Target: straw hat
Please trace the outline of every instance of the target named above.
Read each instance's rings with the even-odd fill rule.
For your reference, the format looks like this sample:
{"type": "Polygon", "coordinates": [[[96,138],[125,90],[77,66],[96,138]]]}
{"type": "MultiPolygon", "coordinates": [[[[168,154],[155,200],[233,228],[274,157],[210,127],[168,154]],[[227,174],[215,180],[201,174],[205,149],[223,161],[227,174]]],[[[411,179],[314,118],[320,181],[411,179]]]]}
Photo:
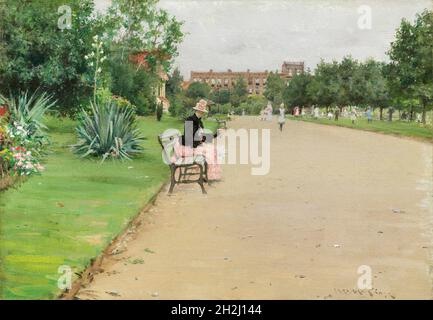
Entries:
{"type": "Polygon", "coordinates": [[[203,99],[202,99],[198,102],[197,103],[195,107],[193,107],[194,110],[206,113],[208,113],[207,106],[207,101],[203,99]]]}

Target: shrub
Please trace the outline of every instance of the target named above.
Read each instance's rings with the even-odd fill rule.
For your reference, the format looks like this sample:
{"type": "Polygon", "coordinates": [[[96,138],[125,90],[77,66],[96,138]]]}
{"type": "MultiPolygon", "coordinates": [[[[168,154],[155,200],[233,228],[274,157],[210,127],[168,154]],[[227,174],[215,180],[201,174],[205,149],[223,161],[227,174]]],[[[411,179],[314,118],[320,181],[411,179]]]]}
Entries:
{"type": "Polygon", "coordinates": [[[1,97],[0,100],[5,100],[8,105],[11,121],[19,123],[27,129],[30,135],[33,135],[46,128],[42,123],[42,119],[44,115],[49,109],[55,105],[55,101],[52,101],[52,98],[44,92],[40,96],[35,92],[30,97],[26,91],[25,93],[21,93],[16,97],[12,97],[8,99],[1,97]]]}
{"type": "Polygon", "coordinates": [[[156,111],[156,115],[157,121],[161,121],[163,113],[163,107],[162,103],[158,103],[157,106],[156,111]]]}
{"type": "Polygon", "coordinates": [[[136,126],[134,113],[131,109],[119,108],[112,102],[100,105],[91,104],[91,113],[81,112],[81,118],[77,127],[78,143],[72,146],[73,151],[83,157],[92,156],[97,157],[101,157],[103,162],[106,158],[119,159],[130,159],[132,155],[140,153],[143,151],[141,143],[144,138],[141,136],[136,126]]]}
{"type": "Polygon", "coordinates": [[[40,94],[34,93],[29,97],[28,92],[19,94],[17,97],[12,97],[9,99],[2,98],[8,104],[9,114],[9,122],[6,126],[7,130],[7,136],[12,140],[14,145],[24,147],[29,150],[40,156],[48,142],[45,131],[46,127],[42,122],[42,120],[46,112],[50,110],[55,104],[51,97],[45,93],[40,94]]]}

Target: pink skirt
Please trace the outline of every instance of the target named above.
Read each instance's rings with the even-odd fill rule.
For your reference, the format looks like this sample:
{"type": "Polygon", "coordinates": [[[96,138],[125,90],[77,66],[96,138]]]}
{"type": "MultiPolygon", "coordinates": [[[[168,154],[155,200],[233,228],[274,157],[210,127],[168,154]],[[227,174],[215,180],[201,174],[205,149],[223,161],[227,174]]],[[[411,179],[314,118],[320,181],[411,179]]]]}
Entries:
{"type": "Polygon", "coordinates": [[[175,149],[176,155],[180,157],[187,157],[200,155],[204,156],[208,165],[208,180],[221,180],[221,172],[222,174],[221,166],[218,162],[218,157],[217,150],[214,144],[210,143],[204,143],[195,148],[184,146],[180,144],[176,144],[175,149]]]}

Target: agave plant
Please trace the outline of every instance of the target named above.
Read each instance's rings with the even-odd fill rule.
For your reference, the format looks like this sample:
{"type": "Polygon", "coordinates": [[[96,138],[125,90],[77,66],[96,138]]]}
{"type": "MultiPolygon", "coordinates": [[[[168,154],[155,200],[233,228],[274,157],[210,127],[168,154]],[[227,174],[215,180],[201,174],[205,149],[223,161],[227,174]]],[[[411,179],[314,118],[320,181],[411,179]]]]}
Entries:
{"type": "Polygon", "coordinates": [[[82,111],[79,123],[77,127],[77,132],[79,140],[78,143],[72,146],[73,151],[83,157],[92,156],[101,157],[103,162],[106,158],[119,159],[130,159],[132,155],[137,154],[142,152],[141,142],[144,140],[136,126],[134,112],[128,108],[119,108],[111,101],[104,104],[98,105],[91,103],[91,109],[89,113],[82,111]]]}
{"type": "Polygon", "coordinates": [[[36,92],[31,95],[27,92],[18,94],[16,97],[12,96],[8,99],[0,95],[0,102],[7,104],[9,113],[7,129],[7,135],[13,140],[16,145],[22,146],[29,150],[31,150],[38,156],[43,155],[45,147],[48,143],[48,139],[45,133],[46,126],[42,122],[43,117],[46,112],[55,105],[56,101],[53,101],[51,96],[45,93],[39,94],[36,92]]]}
{"type": "Polygon", "coordinates": [[[0,96],[0,101],[3,100],[7,103],[12,123],[16,123],[26,128],[30,135],[33,135],[41,131],[46,128],[42,121],[43,116],[49,109],[55,105],[56,101],[53,101],[51,96],[44,92],[40,95],[36,92],[29,96],[27,91],[26,93],[21,93],[16,97],[12,97],[8,99],[0,96]]]}

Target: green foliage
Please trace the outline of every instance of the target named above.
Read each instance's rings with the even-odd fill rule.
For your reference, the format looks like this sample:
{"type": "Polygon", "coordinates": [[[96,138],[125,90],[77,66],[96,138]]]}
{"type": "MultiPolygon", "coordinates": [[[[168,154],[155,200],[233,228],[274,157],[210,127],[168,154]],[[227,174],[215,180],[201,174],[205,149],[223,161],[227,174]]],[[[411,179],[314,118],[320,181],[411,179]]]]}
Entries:
{"type": "Polygon", "coordinates": [[[217,90],[213,92],[210,94],[210,98],[214,103],[221,104],[226,104],[230,102],[231,100],[231,94],[230,90],[224,89],[220,89],[222,90],[217,90]]]}
{"type": "Polygon", "coordinates": [[[156,107],[155,102],[154,89],[159,81],[157,75],[151,72],[146,70],[142,67],[137,67],[124,58],[122,59],[120,55],[116,54],[111,60],[109,66],[109,71],[111,79],[111,91],[114,95],[123,97],[130,101],[132,105],[136,106],[136,112],[140,115],[146,115],[153,114],[156,107]]]}
{"type": "Polygon", "coordinates": [[[432,57],[433,47],[433,11],[429,10],[425,10],[417,15],[413,24],[408,21],[403,19],[396,33],[396,37],[395,41],[391,43],[391,47],[388,53],[391,61],[387,74],[390,82],[391,91],[394,100],[399,100],[399,96],[403,95],[407,97],[413,97],[419,99],[422,106],[422,122],[426,123],[426,112],[433,102],[433,61],[432,57]]]}
{"type": "Polygon", "coordinates": [[[235,108],[235,113],[238,114],[242,114],[243,109],[247,115],[259,115],[261,110],[265,107],[266,107],[267,101],[266,97],[260,96],[256,96],[252,95],[254,96],[249,96],[245,102],[241,103],[239,107],[235,108]]]}
{"type": "Polygon", "coordinates": [[[161,121],[163,114],[163,107],[162,103],[158,103],[157,105],[156,112],[156,117],[157,121],[161,121]]]}
{"type": "Polygon", "coordinates": [[[339,86],[337,77],[338,69],[338,62],[334,61],[331,63],[326,63],[322,60],[317,66],[315,70],[315,74],[313,80],[307,89],[308,94],[311,98],[313,104],[321,106],[327,106],[334,105],[336,102],[335,98],[338,94],[339,86]]]}
{"type": "Polygon", "coordinates": [[[279,105],[283,101],[282,94],[284,89],[286,85],[285,81],[279,76],[277,72],[273,73],[272,71],[268,76],[267,80],[266,81],[266,88],[264,94],[264,95],[268,100],[273,102],[274,104],[279,105]]]}
{"type": "Polygon", "coordinates": [[[141,142],[143,138],[136,127],[133,110],[118,108],[114,103],[110,102],[102,105],[95,105],[91,104],[91,113],[82,112],[81,119],[77,127],[78,143],[72,146],[73,151],[83,157],[92,156],[97,157],[101,157],[103,162],[106,158],[117,159],[129,159],[134,155],[142,152],[141,142]]]}
{"type": "Polygon", "coordinates": [[[283,96],[283,101],[287,107],[292,108],[296,106],[310,106],[312,102],[311,96],[308,91],[308,87],[311,83],[313,78],[308,72],[305,72],[300,74],[295,75],[290,81],[288,85],[283,90],[282,98],[283,96]]]}
{"type": "Polygon", "coordinates": [[[168,81],[166,83],[166,94],[168,99],[170,99],[176,96],[182,92],[182,86],[183,78],[178,68],[177,67],[169,77],[168,81]]]}
{"type": "Polygon", "coordinates": [[[42,121],[44,114],[54,106],[56,102],[48,95],[45,92],[40,95],[36,92],[29,96],[28,92],[21,93],[15,97],[11,97],[8,99],[0,96],[0,100],[3,100],[7,101],[10,115],[10,122],[19,124],[23,127],[29,136],[33,136],[38,134],[42,134],[43,130],[46,128],[42,121]]]}
{"type": "Polygon", "coordinates": [[[110,30],[108,36],[115,44],[119,44],[121,48],[122,57],[127,56],[130,52],[145,50],[150,53],[146,58],[149,65],[153,70],[159,65],[163,65],[167,71],[172,61],[178,54],[178,45],[182,42],[184,35],[181,30],[183,23],[178,21],[164,10],[157,6],[158,0],[113,0],[106,17],[104,18],[105,28],[110,30]]]}
{"type": "Polygon", "coordinates": [[[246,80],[242,77],[239,77],[235,83],[230,94],[230,103],[234,106],[236,107],[246,100],[248,93],[246,80]]]}
{"type": "Polygon", "coordinates": [[[0,91],[4,94],[14,94],[18,92],[28,90],[32,92],[39,88],[44,91],[49,92],[58,101],[57,106],[61,113],[73,113],[83,100],[90,96],[91,91],[86,78],[88,66],[83,58],[91,46],[92,28],[94,21],[92,14],[94,6],[92,0],[74,0],[67,2],[72,10],[72,28],[60,30],[57,25],[60,15],[56,9],[61,5],[60,1],[51,1],[37,0],[33,1],[19,0],[3,0],[7,10],[3,10],[0,21],[1,38],[0,61],[0,91]]]}
{"type": "Polygon", "coordinates": [[[199,99],[204,98],[208,98],[211,90],[210,86],[206,83],[200,82],[194,82],[189,85],[189,86],[185,93],[186,97],[198,100],[199,99]]]}

